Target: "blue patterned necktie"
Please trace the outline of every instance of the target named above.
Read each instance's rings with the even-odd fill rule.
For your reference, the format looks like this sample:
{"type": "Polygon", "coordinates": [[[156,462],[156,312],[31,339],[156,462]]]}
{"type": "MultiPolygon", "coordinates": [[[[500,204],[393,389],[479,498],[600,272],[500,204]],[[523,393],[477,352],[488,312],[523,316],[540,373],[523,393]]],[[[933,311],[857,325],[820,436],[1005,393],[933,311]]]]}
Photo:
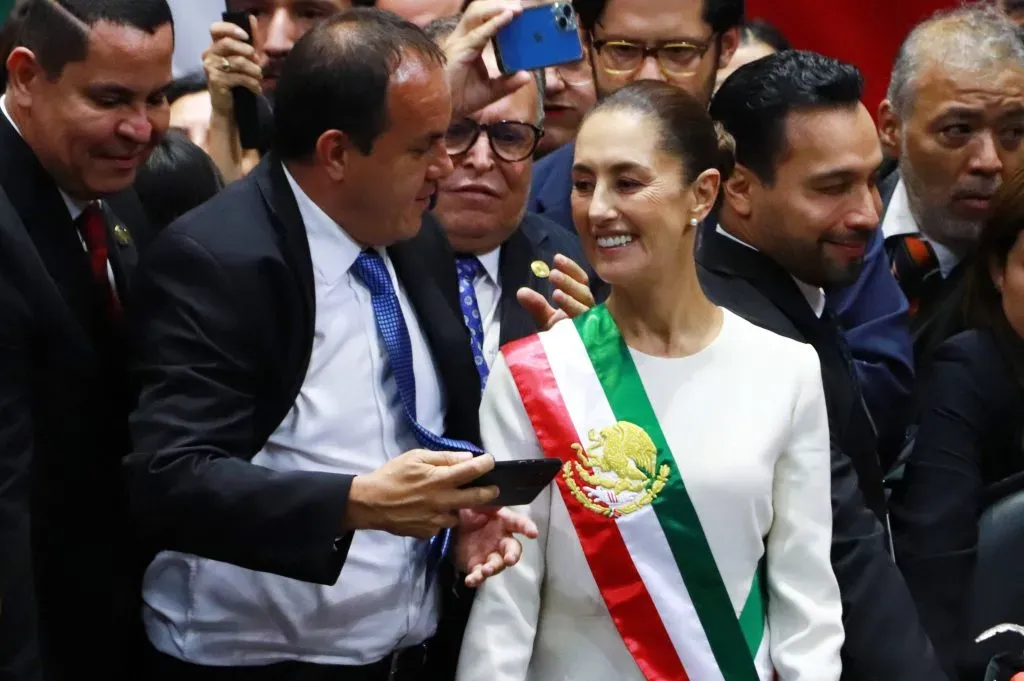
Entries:
{"type": "MultiPolygon", "coordinates": [[[[415,381],[410,337],[393,284],[384,261],[380,254],[373,250],[365,250],[358,257],[352,271],[369,290],[377,328],[387,353],[389,366],[396,382],[404,414],[419,444],[426,449],[438,451],[468,451],[479,455],[483,450],[469,442],[446,438],[433,433],[417,422],[416,410],[415,381]]],[[[451,529],[446,529],[431,539],[427,562],[427,581],[431,582],[438,566],[448,551],[451,539],[451,529]]]]}
{"type": "Polygon", "coordinates": [[[460,302],[465,325],[469,333],[472,353],[481,381],[481,388],[485,387],[489,371],[483,348],[484,340],[483,321],[473,281],[484,272],[481,262],[474,255],[459,255],[456,260],[460,302]]]}

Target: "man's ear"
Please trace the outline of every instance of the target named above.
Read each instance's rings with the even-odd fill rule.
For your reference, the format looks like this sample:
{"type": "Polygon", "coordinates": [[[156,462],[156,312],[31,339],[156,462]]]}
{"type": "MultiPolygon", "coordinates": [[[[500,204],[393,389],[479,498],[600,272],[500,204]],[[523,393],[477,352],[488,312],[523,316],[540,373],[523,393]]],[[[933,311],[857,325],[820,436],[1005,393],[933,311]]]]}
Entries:
{"type": "Polygon", "coordinates": [[[334,182],[342,182],[346,177],[348,165],[351,161],[352,154],[357,153],[349,138],[344,132],[337,130],[329,130],[322,134],[316,142],[315,153],[317,161],[326,171],[330,179],[334,182]]]}
{"type": "Polygon", "coordinates": [[[886,99],[879,104],[878,115],[878,125],[879,139],[884,153],[890,158],[899,159],[902,148],[903,125],[901,120],[890,100],[886,99]]]}
{"type": "Polygon", "coordinates": [[[719,40],[720,46],[719,59],[717,67],[719,69],[727,67],[740,43],[740,30],[737,26],[727,30],[721,34],[719,40]]]}
{"type": "Polygon", "coordinates": [[[750,216],[752,211],[752,199],[751,195],[754,187],[759,181],[747,167],[740,165],[736,165],[729,177],[723,185],[722,189],[723,199],[733,211],[742,217],[746,218],[750,216]]]}
{"type": "Polygon", "coordinates": [[[11,52],[6,61],[7,91],[10,98],[20,107],[31,106],[33,84],[47,77],[45,71],[32,51],[24,47],[17,47],[11,52]]]}

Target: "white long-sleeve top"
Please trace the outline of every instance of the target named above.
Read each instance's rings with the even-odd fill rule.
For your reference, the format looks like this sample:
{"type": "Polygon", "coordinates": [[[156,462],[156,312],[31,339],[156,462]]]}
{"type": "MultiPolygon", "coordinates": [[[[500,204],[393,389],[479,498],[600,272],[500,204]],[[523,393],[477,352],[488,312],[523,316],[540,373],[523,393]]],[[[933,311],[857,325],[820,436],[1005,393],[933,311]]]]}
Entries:
{"type": "MultiPolygon", "coordinates": [[[[777,670],[779,681],[836,681],[841,675],[840,649],[844,640],[839,590],[830,562],[831,527],[829,434],[819,361],[812,347],[774,334],[726,311],[720,336],[700,353],[682,358],[661,358],[630,352],[698,514],[736,613],[744,607],[759,561],[766,556],[768,634],[754,661],[761,681],[769,681],[777,670]]],[[[461,652],[457,681],[591,681],[595,679],[641,681],[645,678],[624,644],[593,577],[563,499],[553,482],[526,510],[538,524],[540,537],[525,543],[521,563],[483,584],[476,597],[461,652]]],[[[504,357],[500,355],[492,369],[480,410],[484,449],[500,460],[539,458],[544,455],[504,357]]]]}

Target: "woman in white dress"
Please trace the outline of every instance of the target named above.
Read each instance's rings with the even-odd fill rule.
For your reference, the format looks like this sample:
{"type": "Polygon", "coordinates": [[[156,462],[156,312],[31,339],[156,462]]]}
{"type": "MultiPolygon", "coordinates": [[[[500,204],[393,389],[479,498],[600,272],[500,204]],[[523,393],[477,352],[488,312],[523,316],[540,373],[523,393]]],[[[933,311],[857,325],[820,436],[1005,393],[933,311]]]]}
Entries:
{"type": "Polygon", "coordinates": [[[492,369],[483,400],[481,426],[485,448],[499,460],[556,457],[564,463],[558,477],[527,509],[541,530],[539,539],[526,545],[519,565],[486,582],[476,596],[460,659],[457,681],[770,681],[834,681],[840,677],[843,635],[839,590],[830,565],[831,518],[828,426],[818,358],[811,347],[761,329],[708,301],[699,284],[693,254],[697,229],[715,203],[722,175],[731,171],[731,146],[719,136],[704,107],[681,89],[645,80],[618,91],[593,110],[581,128],[576,145],[572,201],[574,218],[586,256],[612,290],[607,303],[543,333],[506,346],[492,369]]]}

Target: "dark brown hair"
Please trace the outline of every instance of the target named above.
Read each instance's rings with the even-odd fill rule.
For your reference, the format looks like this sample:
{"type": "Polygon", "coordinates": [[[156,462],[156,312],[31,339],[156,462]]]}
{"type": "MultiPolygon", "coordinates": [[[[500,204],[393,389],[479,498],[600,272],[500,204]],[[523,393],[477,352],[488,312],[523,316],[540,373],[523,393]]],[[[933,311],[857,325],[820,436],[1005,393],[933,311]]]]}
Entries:
{"type": "Polygon", "coordinates": [[[714,168],[719,171],[724,182],[733,169],[735,146],[731,136],[720,126],[713,122],[705,106],[684,90],[660,81],[640,80],[623,87],[604,99],[588,114],[588,118],[602,111],[617,110],[631,110],[654,119],[661,133],[660,145],[662,150],[681,160],[685,182],[693,182],[703,171],[714,168]]]}
{"type": "Polygon", "coordinates": [[[1009,361],[1019,385],[1024,388],[1024,341],[1010,326],[1002,307],[1002,295],[993,281],[992,272],[994,267],[1005,268],[1010,253],[1024,228],[1024,168],[1002,184],[993,201],[992,210],[981,231],[971,267],[965,297],[965,313],[969,327],[988,329],[994,334],[999,345],[1009,361]]]}

